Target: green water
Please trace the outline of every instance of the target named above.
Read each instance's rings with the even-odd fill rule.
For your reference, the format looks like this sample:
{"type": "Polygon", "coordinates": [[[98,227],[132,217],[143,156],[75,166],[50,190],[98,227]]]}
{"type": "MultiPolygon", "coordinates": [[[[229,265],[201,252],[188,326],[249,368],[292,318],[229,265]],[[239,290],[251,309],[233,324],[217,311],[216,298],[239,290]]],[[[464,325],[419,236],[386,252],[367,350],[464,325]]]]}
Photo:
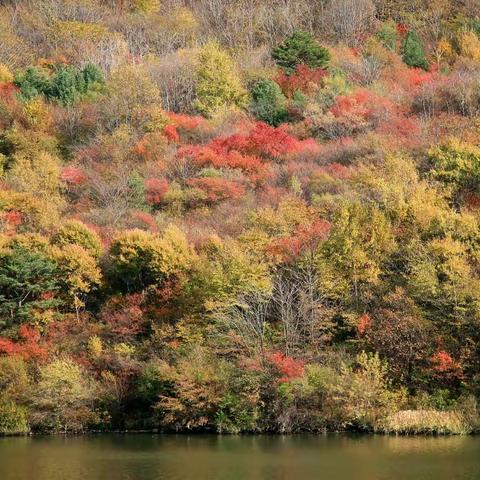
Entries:
{"type": "Polygon", "coordinates": [[[297,480],[323,479],[340,480],[461,480],[480,479],[480,437],[460,437],[432,438],[418,437],[402,438],[375,436],[352,437],[339,435],[323,436],[254,436],[250,437],[150,435],[101,435],[77,437],[0,438],[0,480],[297,480]]]}

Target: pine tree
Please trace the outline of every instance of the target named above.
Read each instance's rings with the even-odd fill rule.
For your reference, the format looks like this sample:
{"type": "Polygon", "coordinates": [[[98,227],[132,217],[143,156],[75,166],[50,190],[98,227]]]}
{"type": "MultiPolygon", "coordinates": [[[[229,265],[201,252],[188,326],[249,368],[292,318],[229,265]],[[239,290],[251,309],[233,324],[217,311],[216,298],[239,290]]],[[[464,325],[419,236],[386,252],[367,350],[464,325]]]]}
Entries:
{"type": "Polygon", "coordinates": [[[427,70],[429,66],[427,61],[425,57],[425,53],[422,41],[416,32],[413,30],[408,32],[403,47],[403,59],[406,64],[411,67],[421,68],[427,70]]]}
{"type": "Polygon", "coordinates": [[[301,31],[295,32],[280,45],[273,49],[272,54],[273,60],[288,74],[294,73],[297,65],[304,64],[311,68],[326,68],[330,60],[330,54],[328,50],[317,42],[312,35],[307,32],[301,31]]]}

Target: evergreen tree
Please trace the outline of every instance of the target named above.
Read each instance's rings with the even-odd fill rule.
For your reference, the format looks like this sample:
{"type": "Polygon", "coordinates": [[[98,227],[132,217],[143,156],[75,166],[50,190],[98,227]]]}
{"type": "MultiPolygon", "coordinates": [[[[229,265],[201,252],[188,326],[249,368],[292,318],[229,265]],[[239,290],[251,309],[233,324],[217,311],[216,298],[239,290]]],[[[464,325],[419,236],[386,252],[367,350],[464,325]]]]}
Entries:
{"type": "Polygon", "coordinates": [[[403,47],[403,59],[406,64],[411,67],[421,68],[427,71],[428,67],[428,63],[426,59],[423,44],[420,38],[416,32],[412,30],[407,33],[403,47]]]}
{"type": "Polygon", "coordinates": [[[307,32],[301,31],[297,31],[290,36],[280,45],[273,49],[272,54],[273,60],[288,74],[294,73],[296,66],[303,63],[311,68],[326,68],[330,60],[330,54],[328,50],[317,42],[312,35],[307,32]]]}
{"type": "Polygon", "coordinates": [[[282,92],[278,84],[272,80],[268,79],[261,79],[255,83],[250,92],[252,100],[251,105],[251,111],[257,118],[273,126],[277,126],[286,120],[288,116],[288,112],[286,108],[286,98],[282,92]]]}

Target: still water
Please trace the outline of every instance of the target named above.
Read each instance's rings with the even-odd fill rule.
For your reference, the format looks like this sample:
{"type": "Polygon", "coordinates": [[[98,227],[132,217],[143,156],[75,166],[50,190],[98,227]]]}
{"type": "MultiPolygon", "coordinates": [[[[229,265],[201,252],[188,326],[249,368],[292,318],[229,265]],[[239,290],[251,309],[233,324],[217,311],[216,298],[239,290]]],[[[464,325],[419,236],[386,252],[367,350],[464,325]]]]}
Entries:
{"type": "Polygon", "coordinates": [[[216,436],[146,435],[110,435],[65,437],[0,438],[0,480],[314,480],[463,480],[480,479],[480,437],[447,437],[443,438],[362,436],[355,437],[338,435],[322,436],[216,436]]]}

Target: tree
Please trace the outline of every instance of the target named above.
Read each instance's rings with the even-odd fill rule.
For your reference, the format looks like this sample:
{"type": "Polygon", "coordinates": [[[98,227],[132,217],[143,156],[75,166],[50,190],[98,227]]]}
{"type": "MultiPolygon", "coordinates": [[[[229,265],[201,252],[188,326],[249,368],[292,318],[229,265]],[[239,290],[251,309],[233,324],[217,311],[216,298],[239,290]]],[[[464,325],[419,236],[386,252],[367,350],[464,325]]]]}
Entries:
{"type": "Polygon", "coordinates": [[[94,409],[94,402],[96,398],[95,386],[78,364],[67,358],[59,358],[41,367],[39,373],[39,380],[32,399],[33,408],[31,414],[31,422],[38,429],[49,432],[80,432],[97,421],[97,416],[94,409]]]}
{"type": "Polygon", "coordinates": [[[302,31],[296,31],[289,37],[285,39],[283,43],[279,45],[272,50],[272,58],[287,74],[291,74],[295,72],[297,65],[304,64],[311,68],[326,68],[330,60],[330,54],[327,48],[320,45],[309,33],[302,31]]]}
{"type": "Polygon", "coordinates": [[[228,53],[222,49],[218,43],[211,41],[204,46],[199,52],[198,59],[196,91],[197,98],[194,105],[198,111],[208,117],[213,115],[224,108],[233,107],[237,107],[244,108],[247,104],[248,98],[247,93],[242,85],[233,61],[228,53]]]}
{"type": "Polygon", "coordinates": [[[259,79],[253,86],[250,91],[251,99],[252,99],[250,108],[255,117],[273,126],[277,126],[287,120],[288,116],[288,111],[286,107],[286,98],[283,94],[278,84],[272,80],[268,79],[259,79]]]}
{"type": "Polygon", "coordinates": [[[404,62],[410,67],[421,68],[428,71],[429,66],[425,56],[424,47],[421,39],[415,30],[412,30],[408,32],[403,45],[402,52],[404,62]]]}
{"type": "Polygon", "coordinates": [[[110,277],[114,284],[127,291],[140,291],[151,285],[161,286],[168,279],[176,279],[184,272],[189,269],[195,257],[194,253],[182,231],[172,225],[165,230],[162,236],[156,235],[140,230],[126,231],[116,237],[110,249],[110,277]]]}
{"type": "Polygon", "coordinates": [[[60,304],[56,294],[60,287],[57,280],[57,268],[55,262],[40,252],[33,252],[24,248],[18,247],[0,253],[0,315],[3,326],[9,326],[15,323],[33,321],[44,312],[60,304]]]}
{"type": "Polygon", "coordinates": [[[62,224],[53,238],[53,242],[57,245],[61,247],[69,245],[76,245],[82,247],[91,255],[95,258],[98,258],[102,252],[102,244],[100,239],[96,232],[91,229],[81,221],[72,219],[62,224]]]}

